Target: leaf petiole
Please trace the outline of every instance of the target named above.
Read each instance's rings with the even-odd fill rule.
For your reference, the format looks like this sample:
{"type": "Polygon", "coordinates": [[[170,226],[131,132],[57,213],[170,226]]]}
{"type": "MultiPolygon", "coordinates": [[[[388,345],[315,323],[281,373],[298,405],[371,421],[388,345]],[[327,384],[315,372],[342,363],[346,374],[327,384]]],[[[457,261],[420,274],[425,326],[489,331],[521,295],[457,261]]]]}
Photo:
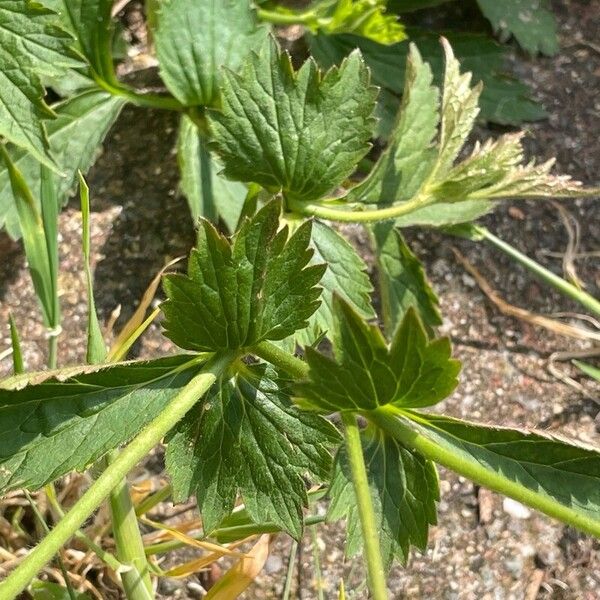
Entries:
{"type": "Polygon", "coordinates": [[[341,413],[342,420],[344,425],[344,434],[348,459],[350,465],[353,485],[357,500],[358,509],[364,542],[365,560],[367,568],[370,591],[374,600],[387,600],[388,596],[386,582],[386,574],[381,553],[379,538],[379,530],[377,526],[360,437],[360,432],[355,414],[341,413]]]}

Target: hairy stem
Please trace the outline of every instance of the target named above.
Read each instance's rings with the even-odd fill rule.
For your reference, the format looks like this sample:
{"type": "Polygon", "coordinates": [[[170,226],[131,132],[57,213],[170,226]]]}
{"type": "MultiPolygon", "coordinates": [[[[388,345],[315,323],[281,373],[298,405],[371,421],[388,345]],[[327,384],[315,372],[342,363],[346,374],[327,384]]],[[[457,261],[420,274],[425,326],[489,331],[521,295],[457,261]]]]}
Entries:
{"type": "Polygon", "coordinates": [[[475,226],[476,232],[495,247],[499,249],[518,262],[533,273],[539,278],[552,286],[564,295],[576,301],[599,317],[600,315],[600,302],[586,292],[578,288],[564,279],[545,268],[541,265],[506,242],[493,234],[486,228],[481,226],[475,226]]]}
{"type": "Polygon", "coordinates": [[[186,109],[177,99],[170,95],[164,94],[142,93],[134,89],[123,86],[119,82],[113,83],[107,81],[101,77],[97,76],[94,79],[101,88],[113,95],[123,97],[136,106],[169,110],[182,112],[186,109]]]}
{"type": "Polygon", "coordinates": [[[306,25],[313,23],[315,19],[315,15],[314,11],[296,12],[291,11],[288,9],[284,11],[272,10],[258,8],[256,12],[259,19],[276,25],[293,25],[297,24],[306,25]]]}
{"type": "MultiPolygon", "coordinates": [[[[121,576],[123,587],[128,600],[147,600],[153,597],[152,586],[148,564],[136,514],[132,503],[126,478],[122,478],[111,492],[109,498],[112,526],[117,552],[118,560],[128,566],[132,566],[135,568],[123,572],[121,576]]],[[[107,456],[107,468],[117,460],[119,453],[116,449],[107,456]]]]}
{"type": "Polygon", "coordinates": [[[593,522],[567,506],[561,505],[522,485],[516,481],[510,481],[500,473],[484,467],[474,462],[467,461],[458,455],[440,446],[422,434],[412,428],[405,422],[405,418],[418,419],[417,415],[406,415],[400,410],[394,407],[386,406],[370,412],[367,417],[384,431],[407,447],[415,450],[427,458],[475,482],[492,490],[513,498],[563,522],[600,538],[600,527],[597,522],[593,522]]]}
{"type": "Polygon", "coordinates": [[[372,209],[364,209],[360,206],[354,205],[351,207],[344,209],[337,208],[325,205],[326,200],[321,203],[313,203],[300,201],[287,198],[286,203],[287,209],[293,212],[307,216],[312,216],[332,221],[364,223],[375,222],[396,218],[410,213],[432,203],[436,200],[427,196],[417,196],[408,201],[391,205],[384,208],[372,209]]]}
{"type": "Polygon", "coordinates": [[[205,366],[200,373],[191,380],[168,405],[163,412],[144,428],[140,434],[124,449],[116,459],[99,477],[57,525],[13,572],[0,585],[0,597],[4,600],[14,600],[28,585],[33,578],[69,539],[126,475],[194,405],[211,387],[219,376],[236,357],[232,351],[216,355],[205,366]]]}
{"type": "Polygon", "coordinates": [[[375,516],[360,437],[360,430],[354,414],[342,413],[342,418],[344,426],[346,447],[351,470],[353,485],[356,496],[358,512],[360,520],[364,545],[364,554],[368,575],[369,586],[373,600],[387,600],[386,574],[383,565],[383,561],[380,549],[379,530],[377,526],[375,516]]]}

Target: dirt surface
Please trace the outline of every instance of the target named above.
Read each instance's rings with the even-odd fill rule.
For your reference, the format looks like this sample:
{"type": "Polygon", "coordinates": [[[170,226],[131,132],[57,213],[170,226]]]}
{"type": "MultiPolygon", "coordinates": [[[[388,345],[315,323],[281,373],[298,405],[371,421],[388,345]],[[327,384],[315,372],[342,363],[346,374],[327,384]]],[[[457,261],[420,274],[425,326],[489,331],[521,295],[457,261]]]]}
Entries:
{"type": "MultiPolygon", "coordinates": [[[[437,408],[451,415],[509,426],[528,425],[598,444],[598,390],[584,381],[585,394],[548,372],[550,354],[587,348],[586,342],[572,340],[502,315],[482,294],[475,281],[456,260],[451,247],[457,247],[507,301],[536,313],[579,312],[578,307],[535,280],[516,264],[489,246],[453,239],[428,230],[410,230],[406,235],[423,262],[441,300],[444,324],[441,330],[453,339],[456,356],[463,361],[462,383],[453,395],[437,408]]],[[[591,539],[442,470],[439,524],[431,530],[429,550],[423,555],[414,552],[406,568],[394,567],[389,583],[392,598],[528,600],[551,598],[592,600],[600,597],[600,546],[591,539]]],[[[128,318],[150,280],[167,259],[188,253],[194,238],[185,200],[177,194],[177,168],[173,149],[177,123],[172,114],[126,108],[105,144],[104,152],[88,176],[92,194],[92,234],[97,302],[101,318],[106,324],[117,306],[122,306],[115,330],[128,318]]],[[[600,158],[600,1],[553,2],[559,18],[563,52],[555,58],[515,59],[515,67],[550,113],[549,121],[529,126],[528,153],[539,158],[558,157],[558,169],[592,185],[600,185],[600,158]]],[[[556,207],[548,202],[528,202],[501,207],[483,221],[492,231],[558,273],[569,237],[556,207]]],[[[80,245],[81,217],[75,201],[60,216],[61,291],[64,331],[59,344],[61,366],[78,362],[84,357],[86,309],[80,245]]],[[[10,310],[19,324],[28,369],[43,368],[46,342],[20,246],[0,235],[0,323],[6,323],[10,310]]],[[[309,531],[300,547],[294,583],[298,598],[317,599],[313,549],[318,548],[324,592],[332,599],[341,576],[346,580],[348,599],[366,599],[361,561],[344,559],[342,526],[332,524],[318,529],[316,541],[309,531]]],[[[580,228],[581,255],[575,262],[578,275],[592,294],[599,296],[600,205],[597,199],[563,203],[580,228]]],[[[278,598],[282,593],[291,541],[280,535],[257,585],[244,598],[278,598]]],[[[198,598],[202,595],[196,576],[184,581],[163,580],[158,588],[164,598],[198,598]]],[[[135,349],[135,356],[159,356],[171,348],[154,325],[135,349]]],[[[348,227],[346,233],[364,249],[364,236],[360,228],[348,227]]],[[[579,379],[569,362],[555,364],[559,371],[579,379]]],[[[146,467],[149,472],[160,472],[160,452],[146,467]]],[[[0,351],[9,346],[8,330],[2,329],[0,351]]],[[[0,362],[0,376],[10,372],[10,359],[0,362]]],[[[169,513],[174,510],[167,504],[158,510],[169,513]]]]}

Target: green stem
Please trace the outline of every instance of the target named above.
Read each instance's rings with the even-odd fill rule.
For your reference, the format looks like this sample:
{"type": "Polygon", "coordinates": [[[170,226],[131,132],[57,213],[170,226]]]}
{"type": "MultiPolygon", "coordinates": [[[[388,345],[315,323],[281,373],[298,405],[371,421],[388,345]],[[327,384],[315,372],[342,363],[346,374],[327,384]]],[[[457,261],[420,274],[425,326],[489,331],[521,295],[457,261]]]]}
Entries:
{"type": "Polygon", "coordinates": [[[314,23],[316,15],[314,11],[296,12],[298,13],[289,10],[281,11],[258,8],[256,12],[259,19],[276,25],[296,25],[294,24],[309,25],[314,23]]]}
{"type": "Polygon", "coordinates": [[[136,106],[169,110],[181,112],[187,110],[174,96],[148,93],[141,93],[133,89],[125,87],[119,84],[111,83],[99,76],[95,76],[95,80],[98,85],[106,91],[113,95],[123,97],[136,106]]]}
{"type": "Polygon", "coordinates": [[[11,574],[0,585],[0,597],[4,600],[14,600],[28,585],[33,578],[77,530],[127,474],[195,404],[211,387],[220,375],[235,358],[235,354],[230,352],[215,355],[195,377],[190,381],[158,416],[122,451],[118,457],[98,478],[58,524],[11,574]]]}
{"type": "Polygon", "coordinates": [[[50,331],[50,336],[48,340],[48,359],[47,363],[50,370],[56,369],[57,365],[58,341],[58,337],[54,331],[50,331]]]}
{"type": "Polygon", "coordinates": [[[269,342],[262,342],[254,348],[254,353],[268,362],[284,370],[297,379],[305,379],[308,377],[309,369],[308,365],[302,360],[296,357],[288,352],[269,342]]]}
{"type": "Polygon", "coordinates": [[[361,525],[364,547],[364,555],[368,574],[369,586],[373,600],[388,600],[386,581],[386,576],[380,549],[379,530],[376,521],[360,437],[360,430],[354,414],[341,413],[345,431],[345,438],[347,453],[351,471],[354,490],[356,495],[358,511],[361,525]]]}
{"type": "MultiPolygon", "coordinates": [[[[78,529],[74,535],[79,540],[91,551],[116,573],[120,573],[124,570],[125,566],[119,562],[117,558],[109,552],[105,550],[98,545],[82,531],[78,529]]],[[[65,515],[65,514],[58,500],[53,488],[50,490],[46,490],[46,494],[54,512],[62,519],[65,515]]]]}
{"type": "MultiPolygon", "coordinates": [[[[134,508],[132,503],[126,478],[122,478],[111,492],[109,498],[112,526],[117,552],[118,560],[128,566],[133,566],[133,569],[124,571],[121,576],[123,587],[128,600],[146,600],[153,597],[152,586],[149,569],[142,538],[134,508]]],[[[119,454],[118,450],[112,450],[107,457],[107,468],[117,460],[119,454]]]]}
{"type": "Polygon", "coordinates": [[[476,233],[496,247],[514,259],[541,279],[552,286],[564,295],[578,302],[597,316],[600,316],[600,302],[590,295],[547,269],[503,240],[491,233],[487,228],[480,226],[475,226],[474,229],[476,233]]]}
{"type": "Polygon", "coordinates": [[[284,588],[282,595],[282,600],[289,600],[291,596],[291,593],[293,581],[293,577],[295,566],[298,549],[298,542],[295,540],[293,540],[291,546],[289,555],[284,588]]]}
{"type": "Polygon", "coordinates": [[[471,462],[452,452],[445,449],[403,422],[403,413],[396,408],[388,406],[372,411],[366,416],[374,423],[404,445],[418,452],[427,458],[469,479],[478,484],[512,498],[563,522],[571,525],[595,536],[600,538],[600,526],[568,507],[525,487],[517,482],[509,480],[500,473],[481,466],[475,461],[471,462]]]}
{"type": "Polygon", "coordinates": [[[321,203],[311,203],[286,198],[286,206],[288,210],[307,216],[311,216],[332,221],[364,223],[367,222],[376,222],[396,218],[410,213],[432,203],[436,200],[427,196],[418,196],[410,200],[389,206],[385,208],[365,210],[355,205],[354,208],[346,209],[339,209],[327,206],[321,203]]]}

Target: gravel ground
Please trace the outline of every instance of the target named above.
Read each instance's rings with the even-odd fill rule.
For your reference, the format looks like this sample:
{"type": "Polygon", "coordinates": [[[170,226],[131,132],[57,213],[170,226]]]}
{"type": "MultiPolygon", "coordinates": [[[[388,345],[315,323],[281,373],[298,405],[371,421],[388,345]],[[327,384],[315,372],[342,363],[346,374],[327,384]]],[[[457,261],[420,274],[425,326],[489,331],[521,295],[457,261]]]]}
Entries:
{"type": "MultiPolygon", "coordinates": [[[[554,352],[569,352],[588,347],[584,342],[570,340],[500,314],[481,293],[475,281],[455,259],[451,246],[458,247],[507,301],[537,313],[578,312],[577,306],[530,278],[524,270],[488,246],[448,238],[429,230],[409,231],[407,237],[423,261],[441,299],[445,333],[453,339],[456,356],[463,361],[462,384],[439,408],[452,415],[510,426],[528,425],[598,444],[598,390],[583,380],[584,391],[568,385],[549,372],[549,356],[554,352]]],[[[429,550],[423,555],[414,552],[407,566],[394,568],[389,582],[392,598],[528,600],[552,598],[592,600],[600,597],[600,546],[589,538],[442,470],[439,524],[431,530],[429,550]]],[[[92,228],[97,304],[104,323],[121,306],[116,328],[130,315],[148,283],[167,259],[188,253],[194,239],[185,201],[177,193],[177,169],[173,150],[176,122],[171,114],[126,108],[106,143],[104,152],[88,177],[92,193],[92,228]]],[[[600,184],[600,126],[600,1],[566,0],[553,3],[559,17],[563,51],[557,57],[529,61],[520,56],[513,62],[521,77],[528,81],[550,114],[549,121],[531,125],[526,147],[531,157],[558,157],[558,169],[594,186],[600,184]]],[[[555,206],[547,202],[528,202],[501,207],[483,221],[491,230],[558,273],[569,238],[555,206]]],[[[75,201],[60,215],[61,299],[65,327],[59,346],[61,365],[81,361],[84,353],[85,299],[80,246],[80,214],[75,201]]],[[[26,362],[30,370],[44,366],[46,342],[20,246],[0,236],[0,323],[13,311],[21,331],[26,362]]],[[[299,599],[317,598],[313,551],[316,544],[321,565],[323,591],[332,599],[340,578],[345,577],[348,599],[366,598],[360,561],[344,559],[342,525],[320,527],[315,540],[309,531],[300,546],[294,584],[299,599]]],[[[282,535],[274,542],[273,553],[248,598],[280,598],[291,542],[282,535]]],[[[580,226],[581,254],[598,252],[600,244],[600,204],[587,200],[563,204],[580,226]]],[[[200,598],[197,578],[185,580],[162,582],[159,590],[164,598],[200,598]]],[[[158,356],[171,348],[154,325],[134,350],[138,357],[158,356]]],[[[597,257],[583,256],[576,261],[577,273],[597,297],[600,283],[597,257]]],[[[146,466],[146,472],[161,473],[160,451],[146,466]]],[[[363,232],[350,226],[346,232],[364,249],[363,232]]],[[[577,379],[568,362],[555,368],[577,379]]],[[[0,337],[0,350],[10,344],[6,329],[0,337]]],[[[8,374],[10,366],[6,360],[0,364],[0,375],[8,374]]],[[[164,504],[162,515],[176,510],[164,504]]]]}

